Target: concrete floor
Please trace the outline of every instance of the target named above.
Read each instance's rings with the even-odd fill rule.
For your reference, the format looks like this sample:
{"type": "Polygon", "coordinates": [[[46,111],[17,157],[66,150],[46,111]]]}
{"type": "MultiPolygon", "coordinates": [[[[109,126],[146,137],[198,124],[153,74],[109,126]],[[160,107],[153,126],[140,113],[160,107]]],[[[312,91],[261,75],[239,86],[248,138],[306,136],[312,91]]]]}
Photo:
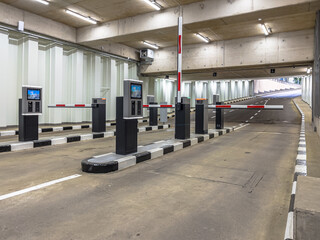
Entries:
{"type": "MultiPolygon", "coordinates": [[[[0,195],[19,190],[49,181],[80,173],[81,177],[18,196],[0,201],[0,239],[117,239],[211,239],[224,239],[228,240],[259,239],[277,240],[283,239],[290,197],[292,180],[300,127],[300,116],[289,99],[269,99],[268,104],[285,104],[285,111],[279,111],[226,111],[226,126],[248,121],[249,125],[227,135],[137,165],[129,169],[109,174],[90,174],[82,173],[80,167],[81,160],[92,156],[114,151],[114,138],[95,140],[0,154],[0,195]]],[[[139,145],[144,145],[158,140],[171,138],[175,135],[171,129],[153,132],[139,133],[139,145]]],[[[243,102],[247,104],[268,100],[260,98],[243,102]]]]}

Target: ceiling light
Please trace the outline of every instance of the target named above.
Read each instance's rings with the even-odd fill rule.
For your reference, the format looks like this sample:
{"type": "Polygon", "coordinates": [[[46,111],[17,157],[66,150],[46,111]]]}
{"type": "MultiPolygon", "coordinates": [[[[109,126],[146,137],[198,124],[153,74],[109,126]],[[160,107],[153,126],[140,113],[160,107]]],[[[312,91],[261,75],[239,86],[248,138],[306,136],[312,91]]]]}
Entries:
{"type": "Polygon", "coordinates": [[[143,0],[155,9],[157,10],[161,10],[161,5],[159,4],[154,0],[153,1],[151,0],[152,1],[148,0],[143,0]]]}
{"type": "Polygon", "coordinates": [[[270,32],[269,31],[265,24],[260,24],[260,26],[264,32],[264,33],[266,36],[269,35],[270,32]]]}
{"type": "Polygon", "coordinates": [[[155,45],[157,44],[152,44],[145,41],[143,41],[144,44],[150,47],[155,49],[159,49],[159,46],[155,45]]]}
{"type": "Polygon", "coordinates": [[[89,17],[86,17],[70,10],[66,9],[65,12],[71,15],[86,21],[91,23],[93,24],[97,24],[97,21],[94,20],[89,17]]]}
{"type": "Polygon", "coordinates": [[[310,74],[311,73],[311,69],[310,66],[307,70],[307,74],[310,74]]]}
{"type": "Polygon", "coordinates": [[[49,2],[48,2],[44,0],[34,0],[45,5],[49,5],[49,2]]]}
{"type": "Polygon", "coordinates": [[[211,42],[210,41],[210,39],[201,35],[197,33],[195,35],[202,40],[207,43],[211,42]]]}

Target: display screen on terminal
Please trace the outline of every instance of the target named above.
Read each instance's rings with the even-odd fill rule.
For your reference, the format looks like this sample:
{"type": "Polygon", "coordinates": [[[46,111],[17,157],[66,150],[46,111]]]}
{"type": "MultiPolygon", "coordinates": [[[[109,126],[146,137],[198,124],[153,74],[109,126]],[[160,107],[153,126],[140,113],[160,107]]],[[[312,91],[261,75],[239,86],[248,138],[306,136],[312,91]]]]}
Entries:
{"type": "Polygon", "coordinates": [[[40,91],[39,89],[28,89],[27,92],[27,100],[41,100],[40,91]]]}
{"type": "Polygon", "coordinates": [[[140,84],[131,84],[131,98],[134,99],[142,99],[142,85],[140,84]]]}

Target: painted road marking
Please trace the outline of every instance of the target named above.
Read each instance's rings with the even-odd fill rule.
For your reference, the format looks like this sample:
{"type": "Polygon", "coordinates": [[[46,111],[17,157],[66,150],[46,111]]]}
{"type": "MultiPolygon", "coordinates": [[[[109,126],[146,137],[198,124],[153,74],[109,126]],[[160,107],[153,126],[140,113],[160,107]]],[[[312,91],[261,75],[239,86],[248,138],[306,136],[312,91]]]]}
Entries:
{"type": "Polygon", "coordinates": [[[234,129],[234,130],[238,130],[251,124],[246,124],[244,125],[243,125],[239,127],[234,129]]]}
{"type": "Polygon", "coordinates": [[[69,180],[77,178],[81,176],[82,175],[76,174],[75,175],[67,176],[69,177],[62,178],[55,180],[51,181],[38,185],[28,188],[14,192],[8,194],[2,195],[0,197],[0,201],[3,200],[20,195],[43,188],[59,183],[69,180]]]}
{"type": "Polygon", "coordinates": [[[253,115],[250,119],[250,120],[254,118],[254,117],[253,115]]]}
{"type": "Polygon", "coordinates": [[[217,116],[213,116],[213,117],[210,118],[213,119],[217,116]]]}

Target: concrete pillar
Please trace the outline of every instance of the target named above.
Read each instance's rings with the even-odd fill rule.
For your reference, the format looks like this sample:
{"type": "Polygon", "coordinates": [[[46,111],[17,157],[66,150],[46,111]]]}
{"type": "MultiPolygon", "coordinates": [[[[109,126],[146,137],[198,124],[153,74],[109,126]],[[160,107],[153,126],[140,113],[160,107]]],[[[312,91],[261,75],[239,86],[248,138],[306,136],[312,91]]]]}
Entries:
{"type": "MultiPolygon", "coordinates": [[[[81,103],[85,103],[86,100],[84,92],[84,85],[83,66],[84,68],[83,60],[84,56],[82,51],[76,51],[76,52],[72,54],[72,58],[71,79],[71,84],[70,86],[71,98],[69,102],[77,104],[81,103]]],[[[72,109],[71,112],[71,121],[74,122],[82,122],[84,117],[85,113],[83,109],[72,109]]]]}
{"type": "Polygon", "coordinates": [[[106,112],[110,113],[108,115],[108,119],[115,119],[116,115],[116,106],[115,101],[116,103],[117,89],[117,71],[116,60],[112,59],[110,59],[109,75],[110,85],[110,104],[107,105],[107,106],[110,110],[106,112]]]}
{"type": "Polygon", "coordinates": [[[94,55],[94,61],[93,68],[94,66],[93,73],[93,97],[98,98],[102,97],[101,93],[102,79],[101,73],[102,71],[101,56],[97,55],[94,55]]]}
{"type": "Polygon", "coordinates": [[[305,90],[306,92],[305,85],[306,77],[302,77],[301,83],[302,91],[301,95],[303,96],[301,96],[304,101],[305,101],[305,90]]]}
{"type": "Polygon", "coordinates": [[[54,124],[60,124],[62,121],[62,109],[51,109],[53,108],[48,109],[47,106],[49,104],[63,103],[63,47],[59,45],[55,45],[48,50],[49,57],[48,68],[48,77],[43,90],[47,96],[43,97],[44,101],[43,108],[43,115],[47,116],[45,123],[46,122],[54,124]]]}
{"type": "Polygon", "coordinates": [[[316,16],[315,30],[314,51],[314,64],[312,74],[312,87],[313,85],[312,92],[312,114],[313,126],[317,128],[318,130],[319,135],[320,133],[319,129],[320,125],[320,71],[319,73],[320,67],[320,11],[317,11],[316,16]]]}
{"type": "Polygon", "coordinates": [[[220,94],[221,92],[220,99],[221,101],[225,101],[226,98],[225,97],[226,88],[225,85],[225,81],[220,81],[220,94]]]}
{"type": "Polygon", "coordinates": [[[236,97],[236,92],[235,94],[236,88],[235,90],[236,86],[236,81],[232,80],[231,81],[230,83],[231,87],[231,94],[230,99],[235,99],[236,97]]]}
{"type": "MultiPolygon", "coordinates": [[[[2,30],[0,27],[0,74],[0,89],[2,89],[2,93],[0,95],[0,127],[4,127],[7,126],[7,107],[9,103],[7,96],[8,92],[11,92],[15,90],[13,89],[8,89],[7,78],[8,74],[8,68],[9,44],[8,31],[6,30],[2,30]]],[[[15,103],[11,103],[12,105],[15,103]]],[[[17,99],[16,102],[18,102],[17,99]]]]}
{"type": "MultiPolygon", "coordinates": [[[[38,78],[38,39],[36,38],[30,37],[26,37],[25,39],[24,37],[22,44],[20,45],[21,61],[21,79],[22,85],[27,85],[38,86],[40,85],[40,81],[38,78]]],[[[19,97],[22,94],[20,93],[19,97]]]]}

